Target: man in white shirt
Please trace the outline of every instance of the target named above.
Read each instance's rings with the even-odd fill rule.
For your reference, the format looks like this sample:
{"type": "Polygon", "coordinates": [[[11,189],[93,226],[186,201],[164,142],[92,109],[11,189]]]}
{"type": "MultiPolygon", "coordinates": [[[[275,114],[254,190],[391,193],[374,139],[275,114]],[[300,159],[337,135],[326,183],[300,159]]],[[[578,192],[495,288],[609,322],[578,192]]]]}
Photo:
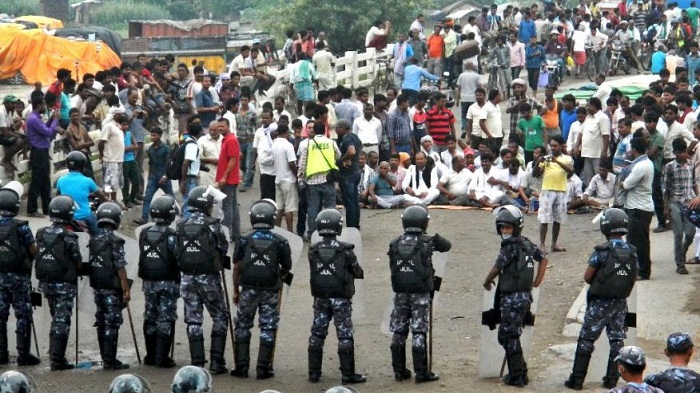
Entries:
{"type": "Polygon", "coordinates": [[[604,81],[606,77],[604,73],[600,73],[596,75],[595,80],[596,85],[598,86],[596,91],[592,97],[597,98],[602,102],[600,103],[606,103],[612,92],[612,88],[609,84],[604,81]]]}
{"type": "Polygon", "coordinates": [[[278,127],[277,124],[272,122],[272,116],[271,112],[264,111],[260,117],[261,123],[261,127],[255,131],[253,142],[253,167],[257,159],[261,175],[260,179],[261,195],[260,199],[270,199],[274,200],[275,196],[275,174],[274,163],[269,153],[272,146],[275,133],[278,127]]]}
{"type": "Polygon", "coordinates": [[[483,206],[493,208],[498,206],[504,195],[500,185],[488,183],[490,179],[499,173],[492,167],[493,155],[488,152],[480,154],[480,163],[481,167],[475,171],[469,185],[469,189],[470,199],[477,201],[483,206]]]}
{"type": "Polygon", "coordinates": [[[607,72],[607,46],[608,36],[600,31],[597,27],[593,26],[590,29],[590,34],[589,39],[592,45],[592,54],[595,59],[596,69],[598,73],[603,73],[603,81],[604,79],[604,73],[607,72]]]}
{"type": "Polygon", "coordinates": [[[240,86],[246,86],[252,88],[256,81],[254,74],[254,72],[249,69],[247,64],[246,59],[250,57],[250,52],[251,50],[249,46],[245,45],[241,47],[240,54],[235,57],[230,64],[228,70],[229,73],[235,71],[239,72],[241,76],[240,79],[240,86]]]}
{"type": "Polygon", "coordinates": [[[467,124],[466,128],[467,136],[471,146],[478,146],[482,139],[486,137],[483,133],[479,121],[482,116],[486,102],[486,90],[480,87],[475,90],[475,103],[469,106],[466,116],[467,124]]]}
{"type": "Polygon", "coordinates": [[[431,203],[439,196],[437,171],[434,167],[429,170],[426,168],[427,160],[425,153],[421,152],[417,152],[414,157],[415,161],[415,165],[411,165],[407,170],[406,175],[402,183],[402,187],[405,194],[405,201],[411,204],[422,204],[427,206],[431,203]]]}
{"type": "Polygon", "coordinates": [[[293,145],[289,140],[291,136],[287,125],[282,124],[277,127],[277,136],[272,143],[271,154],[274,162],[275,182],[275,199],[278,209],[276,225],[280,226],[283,214],[285,219],[288,232],[294,232],[293,219],[294,212],[298,212],[298,202],[297,179],[295,175],[297,173],[296,156],[293,145]]]}
{"type": "Polygon", "coordinates": [[[586,27],[581,23],[578,30],[574,32],[572,37],[574,58],[576,66],[576,70],[575,74],[578,78],[580,71],[581,66],[585,64],[585,55],[586,57],[585,48],[587,43],[589,43],[589,35],[590,33],[586,31],[586,27]]]}
{"type": "Polygon", "coordinates": [[[691,131],[687,130],[684,126],[677,121],[678,115],[678,106],[671,104],[665,105],[663,119],[668,128],[665,137],[663,154],[665,161],[675,160],[675,155],[672,146],[673,141],[677,138],[683,138],[689,146],[691,142],[698,140],[693,135],[691,131]]]}
{"type": "Polygon", "coordinates": [[[313,57],[312,61],[316,69],[318,80],[318,87],[319,91],[328,90],[336,86],[335,74],[334,69],[336,60],[335,56],[327,50],[325,45],[323,42],[319,42],[316,46],[316,52],[313,57]]]}
{"type": "Polygon", "coordinates": [[[584,161],[584,165],[582,173],[583,181],[588,184],[597,171],[601,160],[606,160],[608,156],[610,133],[610,120],[602,111],[602,106],[601,102],[598,98],[592,97],[588,102],[587,108],[588,114],[582,126],[582,131],[577,143],[577,152],[584,161]]]}
{"type": "Polygon", "coordinates": [[[461,116],[462,130],[463,134],[462,138],[466,137],[467,118],[466,118],[468,109],[476,100],[475,93],[477,88],[481,87],[480,76],[474,70],[474,64],[470,63],[466,63],[464,67],[464,72],[460,74],[457,80],[457,90],[460,94],[461,116]]]}
{"type": "Polygon", "coordinates": [[[200,161],[202,165],[199,184],[216,186],[215,175],[223,138],[220,135],[217,121],[213,121],[209,127],[209,132],[205,135],[201,136],[197,141],[200,153],[200,161]]]}
{"type": "Polygon", "coordinates": [[[188,135],[183,143],[185,151],[181,178],[179,181],[179,189],[183,196],[183,217],[188,219],[191,214],[188,204],[188,196],[190,191],[194,188],[198,186],[198,180],[200,172],[200,168],[201,162],[197,140],[202,132],[202,127],[200,123],[190,123],[188,126],[188,135]]]}
{"type": "Polygon", "coordinates": [[[380,139],[382,136],[382,126],[381,121],[374,116],[374,107],[370,104],[365,104],[363,110],[363,117],[357,118],[353,123],[352,132],[358,136],[363,146],[363,151],[379,153],[378,146],[380,139]]]}
{"type": "Polygon", "coordinates": [[[470,205],[469,192],[469,187],[473,174],[465,165],[466,161],[463,156],[455,156],[450,163],[452,170],[441,178],[438,187],[440,195],[434,204],[444,205],[465,206],[470,205]]]}
{"type": "Polygon", "coordinates": [[[493,90],[487,94],[489,94],[488,99],[481,111],[479,118],[479,124],[482,131],[483,137],[487,139],[491,151],[498,152],[503,144],[503,134],[502,115],[498,105],[503,100],[499,90],[493,90]]]}
{"type": "Polygon", "coordinates": [[[365,42],[365,47],[370,47],[374,39],[379,36],[388,36],[390,29],[391,25],[389,21],[383,22],[376,20],[373,25],[369,30],[366,35],[365,42]]]}
{"type": "Polygon", "coordinates": [[[611,173],[611,166],[606,160],[600,163],[597,175],[593,177],[583,194],[583,200],[590,203],[587,204],[603,208],[608,206],[614,195],[615,189],[616,174],[611,173]]]}
{"type": "Polygon", "coordinates": [[[419,14],[416,19],[412,23],[409,30],[414,31],[412,30],[417,30],[419,33],[419,38],[420,40],[424,40],[427,38],[424,34],[424,22],[425,18],[423,14],[419,14]]]}

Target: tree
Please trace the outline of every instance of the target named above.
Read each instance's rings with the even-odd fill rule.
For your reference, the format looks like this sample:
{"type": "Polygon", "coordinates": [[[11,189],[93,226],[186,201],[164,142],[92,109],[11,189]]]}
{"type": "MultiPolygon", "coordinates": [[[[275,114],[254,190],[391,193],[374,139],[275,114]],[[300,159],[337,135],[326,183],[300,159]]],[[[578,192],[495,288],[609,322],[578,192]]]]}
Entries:
{"type": "Polygon", "coordinates": [[[55,18],[61,20],[65,23],[69,21],[69,0],[41,0],[41,9],[42,15],[55,18]]]}

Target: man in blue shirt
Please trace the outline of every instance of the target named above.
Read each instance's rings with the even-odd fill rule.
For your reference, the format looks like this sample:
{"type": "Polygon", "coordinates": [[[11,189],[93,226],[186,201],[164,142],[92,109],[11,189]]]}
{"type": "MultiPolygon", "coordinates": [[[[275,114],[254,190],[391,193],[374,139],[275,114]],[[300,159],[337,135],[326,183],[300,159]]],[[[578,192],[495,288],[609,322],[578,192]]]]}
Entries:
{"type": "Polygon", "coordinates": [[[686,57],[685,62],[687,70],[688,78],[690,85],[694,87],[696,80],[695,73],[696,75],[696,70],[700,69],[700,54],[698,53],[699,45],[697,41],[691,41],[688,45],[690,53],[686,57]]]}
{"type": "Polygon", "coordinates": [[[106,200],[105,196],[92,179],[83,175],[82,172],[87,163],[85,155],[78,151],[73,151],[66,158],[66,165],[69,169],[69,173],[59,178],[57,182],[57,188],[58,194],[70,196],[77,205],[74,215],[75,220],[85,223],[91,235],[96,235],[98,231],[97,220],[95,215],[90,208],[89,199],[90,194],[95,193],[102,200],[106,200]]]}
{"type": "Polygon", "coordinates": [[[408,60],[408,64],[403,71],[403,81],[401,86],[402,94],[408,95],[409,101],[409,105],[412,106],[418,101],[418,95],[423,77],[432,81],[438,81],[439,77],[431,74],[418,66],[419,59],[412,57],[408,60]]]}
{"type": "Polygon", "coordinates": [[[520,24],[519,29],[519,41],[527,45],[532,37],[536,37],[536,30],[534,22],[530,19],[530,15],[529,11],[524,11],[523,18],[520,24]]]}
{"type": "Polygon", "coordinates": [[[652,54],[650,70],[652,74],[657,75],[661,72],[661,70],[665,68],[666,57],[665,48],[663,45],[659,45],[656,51],[652,54]]]}
{"type": "Polygon", "coordinates": [[[208,129],[210,124],[216,117],[220,109],[219,105],[215,103],[210,89],[212,82],[212,75],[204,75],[202,81],[202,89],[195,96],[195,105],[205,134],[208,133],[208,129]]]}
{"type": "Polygon", "coordinates": [[[576,112],[577,107],[576,98],[571,94],[566,94],[562,99],[562,109],[560,113],[560,123],[562,131],[562,138],[566,141],[568,137],[570,129],[572,124],[577,121],[577,117],[576,112]]]}

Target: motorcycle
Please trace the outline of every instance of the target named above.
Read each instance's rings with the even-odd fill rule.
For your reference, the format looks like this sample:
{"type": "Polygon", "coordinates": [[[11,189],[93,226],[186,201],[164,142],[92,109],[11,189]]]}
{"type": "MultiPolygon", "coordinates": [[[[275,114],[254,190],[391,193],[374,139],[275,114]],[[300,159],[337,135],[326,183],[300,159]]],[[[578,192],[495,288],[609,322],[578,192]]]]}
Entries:
{"type": "Polygon", "coordinates": [[[615,75],[618,70],[622,70],[626,74],[630,74],[631,70],[631,62],[627,53],[625,44],[618,40],[613,40],[610,46],[611,50],[610,52],[609,71],[609,75],[615,75]]]}
{"type": "Polygon", "coordinates": [[[560,85],[562,81],[563,77],[562,72],[559,61],[560,57],[552,53],[548,53],[546,56],[546,67],[550,77],[549,83],[551,84],[560,85]]]}

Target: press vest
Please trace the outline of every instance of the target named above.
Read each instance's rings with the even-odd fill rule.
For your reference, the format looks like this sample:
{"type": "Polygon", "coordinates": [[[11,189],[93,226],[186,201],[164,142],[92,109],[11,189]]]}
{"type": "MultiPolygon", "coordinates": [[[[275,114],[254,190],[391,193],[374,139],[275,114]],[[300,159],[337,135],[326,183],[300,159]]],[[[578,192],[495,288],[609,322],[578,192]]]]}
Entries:
{"type": "Polygon", "coordinates": [[[170,237],[175,235],[175,231],[171,228],[166,226],[155,225],[141,232],[139,238],[140,251],[139,260],[139,269],[138,274],[143,280],[158,281],[180,281],[180,273],[174,253],[168,249],[168,241],[170,237]]]}
{"type": "Polygon", "coordinates": [[[637,260],[636,249],[633,245],[628,245],[629,248],[618,248],[614,247],[612,242],[608,242],[603,245],[594,247],[597,253],[606,252],[607,258],[597,270],[589,289],[589,293],[594,296],[605,298],[627,298],[630,294],[634,286],[637,275],[637,260]]]}
{"type": "Polygon", "coordinates": [[[89,243],[90,256],[89,260],[90,268],[89,278],[91,287],[97,289],[115,290],[120,291],[122,288],[113,256],[113,251],[114,247],[123,246],[125,241],[112,233],[108,239],[98,239],[92,238],[89,243]]]}
{"type": "Polygon", "coordinates": [[[518,248],[518,257],[517,261],[512,261],[507,265],[503,269],[499,276],[498,287],[502,293],[525,292],[530,292],[533,286],[534,272],[533,245],[529,240],[521,237],[516,237],[503,240],[500,247],[503,247],[509,244],[515,244],[518,248]]]}
{"type": "Polygon", "coordinates": [[[279,289],[280,281],[280,265],[279,260],[281,243],[287,241],[274,234],[271,239],[261,238],[254,238],[255,232],[245,236],[247,241],[243,259],[240,266],[240,283],[244,289],[251,288],[261,290],[275,290],[279,289]]]}
{"type": "Polygon", "coordinates": [[[354,277],[351,271],[353,267],[348,265],[347,253],[354,249],[354,245],[342,242],[338,242],[338,246],[322,241],[312,247],[309,254],[310,270],[310,283],[312,296],[325,299],[332,298],[338,298],[351,299],[355,293],[354,281],[354,277]]]}
{"type": "Polygon", "coordinates": [[[432,242],[430,238],[426,236],[403,235],[391,242],[389,252],[392,288],[395,293],[425,293],[433,291],[434,287],[432,261],[432,242]]]}
{"type": "Polygon", "coordinates": [[[190,220],[185,220],[179,223],[177,227],[178,260],[182,273],[190,275],[218,274],[222,271],[221,257],[220,253],[216,246],[217,239],[211,231],[210,226],[218,222],[218,220],[210,217],[204,217],[204,222],[198,225],[190,220]]]}
{"type": "Polygon", "coordinates": [[[31,274],[32,266],[32,262],[29,256],[28,250],[21,243],[18,228],[23,225],[28,225],[28,221],[22,221],[14,219],[10,219],[0,227],[0,273],[10,273],[31,274]]]}
{"type": "Polygon", "coordinates": [[[337,169],[335,162],[335,150],[333,141],[323,136],[318,136],[308,141],[307,157],[305,175],[307,178],[316,174],[327,172],[333,169],[337,169]]]}
{"type": "Polygon", "coordinates": [[[39,281],[50,283],[77,283],[77,272],[75,263],[68,258],[66,254],[66,238],[73,238],[77,240],[77,235],[64,229],[57,233],[47,233],[45,227],[38,231],[36,239],[38,250],[35,260],[36,268],[36,276],[39,281]]]}

